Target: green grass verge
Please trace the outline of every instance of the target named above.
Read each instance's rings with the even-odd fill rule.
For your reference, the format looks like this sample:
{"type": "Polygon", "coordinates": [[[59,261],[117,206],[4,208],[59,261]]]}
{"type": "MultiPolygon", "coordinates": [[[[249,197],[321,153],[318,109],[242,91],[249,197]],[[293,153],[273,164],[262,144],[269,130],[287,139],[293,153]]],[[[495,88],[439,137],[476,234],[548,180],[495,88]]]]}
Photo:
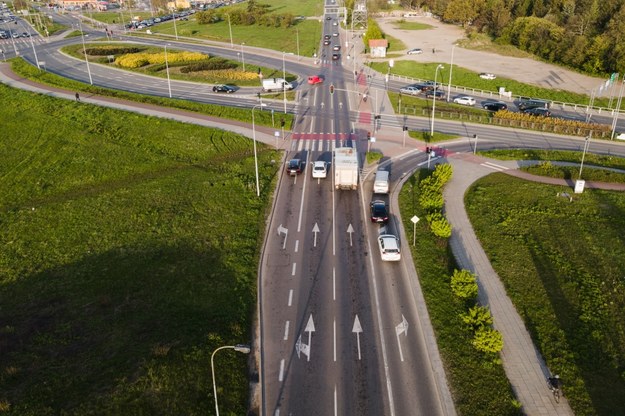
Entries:
{"type": "Polygon", "coordinates": [[[531,183],[501,174],[493,174],[476,182],[466,195],[467,211],[478,236],[494,268],[504,283],[508,293],[552,372],[560,374],[564,382],[564,392],[575,413],[582,415],[598,415],[619,414],[625,406],[625,343],[624,339],[625,307],[623,271],[625,267],[625,248],[623,231],[625,227],[625,195],[621,193],[587,189],[583,194],[573,196],[573,201],[555,196],[560,192],[570,192],[570,188],[531,183]]]}
{"type": "MultiPolygon", "coordinates": [[[[566,151],[552,150],[530,149],[506,149],[500,150],[478,151],[478,154],[487,157],[503,160],[526,160],[549,161],[558,161],[574,163],[581,163],[583,145],[580,143],[580,151],[566,151]]],[[[620,157],[610,155],[596,154],[587,152],[584,159],[585,166],[594,165],[610,168],[625,170],[625,159],[620,157]]]]}
{"type": "Polygon", "coordinates": [[[415,262],[419,278],[444,364],[458,413],[462,415],[488,415],[509,416],[522,414],[500,363],[494,362],[475,350],[471,344],[472,333],[462,321],[459,315],[466,312],[466,305],[453,296],[450,285],[450,277],[457,266],[454,260],[447,240],[437,238],[430,232],[425,220],[425,214],[419,204],[419,183],[426,175],[425,170],[420,170],[406,182],[399,196],[399,202],[403,225],[407,229],[414,229],[409,219],[415,215],[423,219],[416,228],[416,247],[404,242],[404,252],[408,253],[409,248],[415,262]]]}
{"type": "MultiPolygon", "coordinates": [[[[44,96],[0,85],[0,98],[12,106],[0,106],[4,138],[0,143],[0,190],[3,196],[0,203],[0,298],[3,302],[0,311],[0,399],[6,414],[19,416],[107,414],[128,415],[189,415],[210,414],[214,406],[209,356],[216,347],[250,341],[250,328],[256,302],[256,271],[266,212],[275,182],[277,153],[261,144],[258,151],[260,174],[261,198],[256,197],[252,141],[232,133],[44,96]]],[[[215,360],[219,377],[220,405],[224,414],[246,414],[248,391],[245,356],[224,350],[215,360]]]]}
{"type": "MultiPolygon", "coordinates": [[[[171,99],[125,92],[121,90],[116,90],[85,84],[43,71],[39,70],[21,59],[13,59],[10,66],[14,72],[25,78],[48,85],[74,91],[85,92],[105,96],[120,98],[131,101],[152,104],[159,106],[182,109],[208,115],[226,119],[243,121],[251,124],[251,110],[217,105],[205,104],[184,100],[171,99]]],[[[271,111],[256,111],[255,116],[255,123],[259,125],[272,126],[271,111]]],[[[287,127],[291,126],[294,118],[291,114],[283,114],[279,115],[285,119],[287,127]]],[[[270,94],[264,96],[272,98],[270,94]]]]}
{"type": "Polygon", "coordinates": [[[409,21],[402,19],[393,23],[397,29],[404,30],[426,30],[433,29],[434,27],[430,25],[424,23],[409,21]]]}

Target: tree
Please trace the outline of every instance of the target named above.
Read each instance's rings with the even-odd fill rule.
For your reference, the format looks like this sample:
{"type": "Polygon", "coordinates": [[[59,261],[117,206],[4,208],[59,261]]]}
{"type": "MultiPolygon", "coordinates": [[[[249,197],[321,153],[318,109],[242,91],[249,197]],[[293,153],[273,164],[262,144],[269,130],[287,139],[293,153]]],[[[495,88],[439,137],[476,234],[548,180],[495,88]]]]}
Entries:
{"type": "Polygon", "coordinates": [[[480,5],[484,5],[482,0],[454,0],[448,4],[443,15],[443,20],[451,22],[459,23],[464,27],[473,22],[477,18],[479,14],[478,12],[480,5]]]}

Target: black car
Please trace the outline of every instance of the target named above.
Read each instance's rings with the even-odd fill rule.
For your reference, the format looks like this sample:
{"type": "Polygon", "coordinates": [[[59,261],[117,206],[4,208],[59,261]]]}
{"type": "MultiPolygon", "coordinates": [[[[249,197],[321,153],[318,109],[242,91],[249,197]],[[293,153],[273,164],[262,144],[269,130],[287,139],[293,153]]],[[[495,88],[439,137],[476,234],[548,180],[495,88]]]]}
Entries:
{"type": "Polygon", "coordinates": [[[483,103],[482,108],[488,111],[496,112],[498,111],[507,110],[508,107],[506,103],[502,102],[487,102],[483,103]]]}
{"type": "Polygon", "coordinates": [[[444,91],[440,90],[428,90],[426,93],[426,98],[430,98],[428,99],[434,98],[438,100],[441,99],[445,98],[446,95],[444,91]]]}
{"type": "Polygon", "coordinates": [[[528,110],[534,108],[543,108],[548,109],[550,106],[550,102],[544,100],[534,99],[523,99],[517,103],[517,106],[521,112],[522,111],[528,110]]]}
{"type": "Polygon", "coordinates": [[[340,58],[340,54],[336,53],[333,53],[332,56],[332,60],[339,60],[340,58]]]}
{"type": "Polygon", "coordinates": [[[213,87],[213,92],[233,93],[236,89],[234,87],[227,85],[217,85],[213,87]]]}
{"type": "Polygon", "coordinates": [[[534,116],[538,116],[547,117],[551,116],[551,113],[549,109],[545,108],[531,108],[524,111],[523,112],[524,114],[528,114],[534,116]]]}
{"type": "Polygon", "coordinates": [[[370,207],[371,217],[371,221],[375,223],[387,223],[389,218],[388,215],[388,211],[386,203],[382,200],[375,200],[371,202],[370,207]]]}
{"type": "Polygon", "coordinates": [[[301,173],[302,173],[302,169],[303,163],[301,159],[291,159],[287,164],[286,168],[287,172],[291,175],[297,175],[301,173]]]}

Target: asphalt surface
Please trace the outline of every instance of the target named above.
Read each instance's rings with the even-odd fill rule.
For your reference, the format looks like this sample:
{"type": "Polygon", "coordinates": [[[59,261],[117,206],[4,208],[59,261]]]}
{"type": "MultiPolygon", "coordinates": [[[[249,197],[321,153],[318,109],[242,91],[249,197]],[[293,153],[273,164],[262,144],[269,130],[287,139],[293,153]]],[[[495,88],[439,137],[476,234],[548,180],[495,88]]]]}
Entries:
{"type": "MultiPolygon", "coordinates": [[[[471,155],[468,136],[458,152],[441,149],[441,161],[447,161],[454,166],[454,177],[445,189],[446,213],[453,228],[451,243],[456,257],[461,267],[471,270],[479,276],[481,300],[491,308],[496,327],[504,336],[504,349],[502,356],[506,373],[527,415],[573,414],[565,400],[556,405],[545,385],[545,377],[548,371],[534,346],[518,314],[506,294],[502,284],[492,268],[475,235],[464,210],[463,196],[467,188],[478,178],[496,171],[501,171],[531,180],[548,181],[544,178],[536,178],[516,170],[517,162],[490,161],[471,155]]],[[[86,95],[81,97],[83,102],[112,107],[230,130],[251,137],[252,133],[250,126],[185,112],[103,97],[86,95]]],[[[391,160],[400,160],[422,152],[423,146],[410,140],[407,146],[404,145],[404,134],[398,126],[375,132],[378,140],[372,146],[391,160]]],[[[0,79],[8,85],[66,99],[74,99],[74,92],[57,89],[23,80],[11,73],[6,64],[0,64],[0,79]]],[[[371,130],[371,112],[392,116],[392,107],[381,90],[378,100],[359,101],[358,108],[362,115],[357,125],[361,141],[365,132],[371,130]]],[[[290,140],[278,141],[273,134],[273,129],[256,128],[257,140],[293,151],[299,151],[303,140],[290,140]]],[[[436,351],[436,344],[427,320],[422,318],[427,346],[436,351]]],[[[412,290],[417,300],[417,306],[427,319],[427,312],[422,301],[417,284],[412,290]]],[[[624,190],[622,186],[609,184],[586,184],[589,187],[624,190]]],[[[570,190],[571,182],[550,180],[570,190]]],[[[376,92],[367,90],[366,85],[359,83],[361,91],[369,91],[369,97],[373,97],[376,92]]],[[[443,367],[435,361],[432,365],[436,374],[443,367]]],[[[363,173],[364,177],[375,168],[366,165],[363,173]]],[[[399,230],[403,241],[410,241],[403,229],[399,230]]],[[[438,373],[437,382],[444,381],[444,373],[438,373]]],[[[611,143],[614,148],[622,150],[621,144],[611,143]]],[[[305,328],[307,321],[301,320],[298,325],[305,328]]],[[[448,408],[444,414],[453,414],[453,408],[448,408]]],[[[348,328],[350,322],[344,322],[341,327],[348,328]]],[[[297,397],[303,392],[295,390],[293,394],[297,397]]],[[[453,148],[452,142],[444,148],[453,148]]],[[[448,404],[451,397],[443,398],[448,404]]],[[[363,318],[364,323],[373,318],[363,318]]],[[[570,85],[581,85],[571,81],[570,85]]]]}

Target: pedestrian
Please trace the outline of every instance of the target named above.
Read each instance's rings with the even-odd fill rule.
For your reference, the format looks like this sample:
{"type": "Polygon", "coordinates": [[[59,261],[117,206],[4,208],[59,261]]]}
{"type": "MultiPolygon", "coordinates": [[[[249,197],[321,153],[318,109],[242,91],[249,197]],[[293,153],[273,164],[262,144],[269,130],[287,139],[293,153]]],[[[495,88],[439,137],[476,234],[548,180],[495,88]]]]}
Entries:
{"type": "Polygon", "coordinates": [[[435,48],[432,48],[432,53],[435,54],[435,48]]]}
{"type": "Polygon", "coordinates": [[[78,102],[82,101],[80,99],[79,93],[77,92],[76,92],[75,97],[76,101],[78,102]]]}

